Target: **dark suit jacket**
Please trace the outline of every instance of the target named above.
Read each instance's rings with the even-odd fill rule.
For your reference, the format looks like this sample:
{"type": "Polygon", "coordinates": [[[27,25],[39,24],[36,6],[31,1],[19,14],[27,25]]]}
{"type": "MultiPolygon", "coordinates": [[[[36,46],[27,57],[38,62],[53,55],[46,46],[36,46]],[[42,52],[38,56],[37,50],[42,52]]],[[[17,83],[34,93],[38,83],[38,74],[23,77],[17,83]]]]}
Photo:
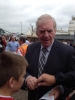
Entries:
{"type": "Polygon", "coordinates": [[[56,82],[57,84],[67,86],[65,87],[74,88],[75,86],[75,71],[70,71],[72,72],[69,72],[65,74],[64,74],[61,72],[56,75],[55,74],[56,82]]]}
{"type": "MultiPolygon", "coordinates": [[[[48,57],[48,59],[44,68],[44,69],[43,73],[52,74],[50,75],[55,75],[59,73],[60,72],[67,73],[67,72],[75,70],[75,62],[73,61],[72,54],[74,53],[74,49],[71,47],[60,42],[56,40],[55,39],[51,49],[50,53],[48,57]]],[[[29,64],[28,68],[27,69],[26,77],[29,75],[31,75],[37,78],[38,76],[38,65],[39,57],[40,49],[41,45],[40,42],[34,42],[36,43],[31,43],[33,44],[29,45],[27,51],[26,56],[25,56],[29,64]]],[[[36,91],[38,95],[38,99],[51,89],[57,85],[56,83],[55,85],[51,86],[44,86],[40,87],[36,90],[37,89],[33,90],[35,91],[29,90],[28,94],[29,93],[28,97],[30,98],[27,100],[37,100],[35,99],[34,99],[36,95],[36,91]]],[[[68,88],[64,87],[64,94],[66,95],[63,95],[64,99],[65,97],[68,93],[69,92],[70,92],[68,88]]]]}

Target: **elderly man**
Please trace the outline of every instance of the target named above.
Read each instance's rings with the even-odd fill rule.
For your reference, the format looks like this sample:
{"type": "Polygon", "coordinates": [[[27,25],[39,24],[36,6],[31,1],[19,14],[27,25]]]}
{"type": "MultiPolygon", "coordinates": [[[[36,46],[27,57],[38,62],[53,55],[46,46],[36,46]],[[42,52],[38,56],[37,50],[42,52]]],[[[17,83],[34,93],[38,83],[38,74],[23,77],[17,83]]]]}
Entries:
{"type": "MultiPolygon", "coordinates": [[[[72,57],[73,53],[74,53],[74,49],[71,47],[60,42],[55,39],[53,38],[55,38],[56,30],[56,23],[54,19],[54,18],[47,14],[45,14],[41,16],[37,19],[36,24],[36,33],[39,39],[39,42],[36,42],[28,46],[27,52],[25,57],[26,57],[27,60],[29,64],[29,67],[28,65],[26,76],[25,75],[27,85],[29,89],[28,94],[28,100],[39,100],[40,96],[41,97],[47,92],[51,89],[58,85],[59,84],[55,84],[51,86],[41,86],[37,87],[36,84],[37,80],[41,74],[42,75],[43,73],[52,74],[50,75],[55,75],[59,73],[59,72],[66,73],[70,71],[74,71],[75,69],[75,63],[72,57]]],[[[58,99],[60,100],[64,100],[69,93],[70,91],[70,89],[63,86],[59,86],[61,91],[63,95],[58,99]]]]}

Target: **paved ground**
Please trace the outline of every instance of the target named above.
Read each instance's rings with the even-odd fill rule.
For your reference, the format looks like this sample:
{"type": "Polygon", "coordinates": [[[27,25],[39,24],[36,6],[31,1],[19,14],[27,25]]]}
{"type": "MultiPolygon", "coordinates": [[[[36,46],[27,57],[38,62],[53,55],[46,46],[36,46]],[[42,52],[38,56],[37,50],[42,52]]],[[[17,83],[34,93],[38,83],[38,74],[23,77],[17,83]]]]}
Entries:
{"type": "Polygon", "coordinates": [[[15,93],[12,95],[14,98],[14,100],[27,100],[27,98],[28,92],[24,90],[19,90],[19,91],[15,93]]]}

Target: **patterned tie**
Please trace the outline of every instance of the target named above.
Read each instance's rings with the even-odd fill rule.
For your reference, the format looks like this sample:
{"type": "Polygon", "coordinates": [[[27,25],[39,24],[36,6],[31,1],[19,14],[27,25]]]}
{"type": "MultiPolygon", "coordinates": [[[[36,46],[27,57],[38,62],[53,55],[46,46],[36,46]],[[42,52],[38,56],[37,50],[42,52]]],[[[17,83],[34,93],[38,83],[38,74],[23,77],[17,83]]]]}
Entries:
{"type": "Polygon", "coordinates": [[[47,49],[46,48],[42,48],[42,54],[39,61],[38,68],[38,78],[42,73],[45,65],[46,55],[47,49]]]}

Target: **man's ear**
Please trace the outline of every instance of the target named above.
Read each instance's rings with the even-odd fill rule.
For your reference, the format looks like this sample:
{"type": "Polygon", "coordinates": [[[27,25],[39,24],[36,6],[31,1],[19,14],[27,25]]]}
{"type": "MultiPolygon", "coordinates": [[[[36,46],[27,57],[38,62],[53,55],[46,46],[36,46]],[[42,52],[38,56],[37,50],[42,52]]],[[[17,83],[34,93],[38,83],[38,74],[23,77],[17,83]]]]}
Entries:
{"type": "Polygon", "coordinates": [[[9,83],[9,87],[12,87],[10,88],[14,87],[14,84],[15,80],[12,76],[9,80],[8,85],[9,83]]]}

